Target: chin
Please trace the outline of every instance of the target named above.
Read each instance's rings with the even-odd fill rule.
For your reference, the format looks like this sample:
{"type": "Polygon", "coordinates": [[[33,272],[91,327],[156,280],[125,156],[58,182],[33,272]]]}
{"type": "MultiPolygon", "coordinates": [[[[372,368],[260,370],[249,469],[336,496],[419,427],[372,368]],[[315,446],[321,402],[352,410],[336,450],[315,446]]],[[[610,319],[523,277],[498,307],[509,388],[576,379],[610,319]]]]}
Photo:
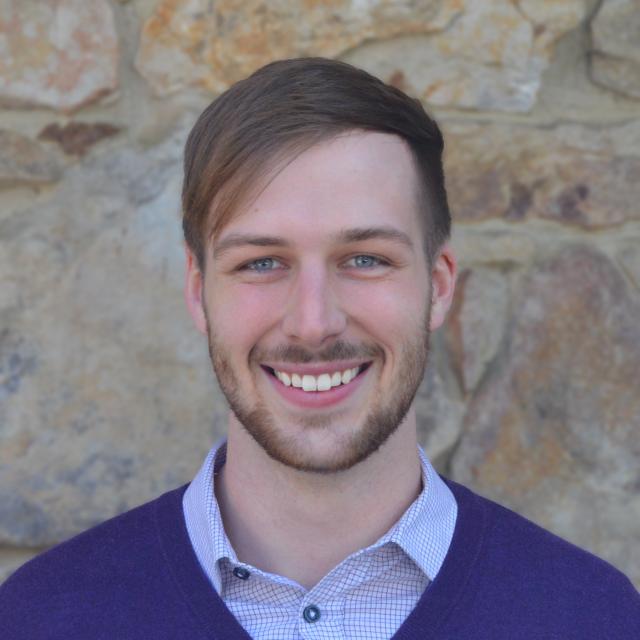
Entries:
{"type": "Polygon", "coordinates": [[[309,415],[305,417],[304,424],[294,425],[288,432],[281,427],[276,427],[274,418],[270,413],[259,407],[248,413],[234,411],[238,421],[270,458],[289,468],[310,473],[330,474],[348,470],[363,462],[379,449],[397,429],[408,411],[408,407],[400,413],[391,411],[375,410],[370,413],[359,428],[350,431],[345,425],[336,424],[336,419],[323,415],[309,415]]]}

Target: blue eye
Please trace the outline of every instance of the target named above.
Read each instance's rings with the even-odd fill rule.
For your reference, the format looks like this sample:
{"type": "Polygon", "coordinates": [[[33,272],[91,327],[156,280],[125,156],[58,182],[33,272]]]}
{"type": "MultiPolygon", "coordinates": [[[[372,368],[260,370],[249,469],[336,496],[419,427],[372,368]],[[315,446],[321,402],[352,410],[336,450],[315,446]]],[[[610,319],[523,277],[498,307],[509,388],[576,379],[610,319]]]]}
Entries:
{"type": "Polygon", "coordinates": [[[353,261],[356,267],[361,268],[370,268],[378,266],[384,262],[375,256],[365,255],[358,255],[351,259],[350,262],[353,261]]]}
{"type": "Polygon", "coordinates": [[[259,272],[257,273],[272,271],[279,263],[276,259],[269,257],[264,257],[253,261],[245,265],[244,268],[250,271],[259,272]]]}

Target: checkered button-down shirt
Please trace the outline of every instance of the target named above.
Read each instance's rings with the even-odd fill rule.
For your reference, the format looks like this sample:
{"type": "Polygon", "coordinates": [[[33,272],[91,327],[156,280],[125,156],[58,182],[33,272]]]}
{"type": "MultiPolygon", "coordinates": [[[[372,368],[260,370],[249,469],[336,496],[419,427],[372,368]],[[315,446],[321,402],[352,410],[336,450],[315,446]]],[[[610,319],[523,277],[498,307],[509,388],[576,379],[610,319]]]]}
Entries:
{"type": "Polygon", "coordinates": [[[388,639],[394,634],[415,606],[425,589],[438,573],[449,547],[456,522],[457,506],[454,496],[432,467],[421,448],[419,452],[423,476],[423,490],[394,526],[374,544],[347,557],[310,590],[285,577],[263,571],[239,561],[225,533],[214,491],[214,477],[226,460],[226,444],[224,440],[212,448],[199,472],[184,494],[183,507],[189,537],[202,568],[228,608],[252,638],[269,640],[330,639],[388,639]]]}

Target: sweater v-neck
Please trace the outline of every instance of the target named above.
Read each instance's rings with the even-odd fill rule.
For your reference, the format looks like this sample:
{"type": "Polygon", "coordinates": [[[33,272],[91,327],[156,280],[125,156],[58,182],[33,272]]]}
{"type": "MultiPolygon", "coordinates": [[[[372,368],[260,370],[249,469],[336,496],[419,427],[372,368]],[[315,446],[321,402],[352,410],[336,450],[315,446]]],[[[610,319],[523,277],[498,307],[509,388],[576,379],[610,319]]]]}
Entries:
{"type": "MultiPolygon", "coordinates": [[[[455,496],[458,506],[458,514],[451,544],[443,564],[436,578],[426,589],[413,610],[394,635],[392,640],[404,640],[438,638],[438,631],[451,613],[471,576],[482,546],[487,522],[485,505],[475,495],[463,486],[443,478],[455,496]]],[[[182,499],[187,484],[160,497],[156,502],[155,523],[165,561],[169,568],[181,597],[207,638],[219,640],[251,639],[248,634],[233,615],[210,583],[197,558],[190,541],[182,512],[182,499]]]]}

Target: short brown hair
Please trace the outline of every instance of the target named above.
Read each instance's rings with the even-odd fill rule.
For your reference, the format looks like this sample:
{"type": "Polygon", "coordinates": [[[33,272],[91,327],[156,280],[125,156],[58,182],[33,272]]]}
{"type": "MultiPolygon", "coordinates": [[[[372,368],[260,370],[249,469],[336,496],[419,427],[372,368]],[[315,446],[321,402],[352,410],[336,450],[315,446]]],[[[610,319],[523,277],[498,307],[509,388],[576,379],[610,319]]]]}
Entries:
{"type": "Polygon", "coordinates": [[[299,58],[270,63],[231,87],[212,102],[199,117],[186,142],[184,162],[184,180],[182,193],[183,227],[186,243],[193,252],[202,271],[205,267],[208,238],[215,237],[230,220],[242,199],[252,196],[266,174],[277,171],[279,164],[319,142],[350,130],[362,130],[395,134],[405,140],[411,150],[419,179],[419,204],[424,214],[425,248],[429,262],[450,234],[450,220],[442,164],[443,139],[438,125],[425,111],[420,102],[369,74],[346,63],[322,58],[299,58]]]}

